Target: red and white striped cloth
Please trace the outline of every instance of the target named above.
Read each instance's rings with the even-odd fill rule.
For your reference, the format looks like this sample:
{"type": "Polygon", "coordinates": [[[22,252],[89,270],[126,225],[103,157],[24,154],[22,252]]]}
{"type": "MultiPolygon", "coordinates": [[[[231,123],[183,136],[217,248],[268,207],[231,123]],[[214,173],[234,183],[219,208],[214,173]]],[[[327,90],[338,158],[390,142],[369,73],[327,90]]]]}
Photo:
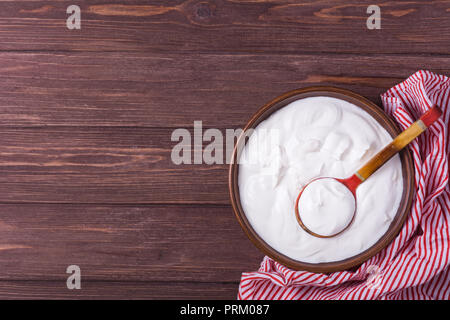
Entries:
{"type": "Polygon", "coordinates": [[[381,96],[385,111],[396,120],[401,128],[405,129],[435,103],[442,108],[443,114],[439,120],[409,146],[415,165],[416,194],[411,212],[400,233],[389,246],[363,264],[355,271],[347,271],[325,274],[291,270],[265,256],[258,272],[243,273],[237,299],[450,299],[450,268],[449,264],[450,252],[450,190],[448,182],[448,171],[449,141],[448,137],[450,112],[450,78],[427,71],[418,71],[403,82],[390,89],[381,96]]]}

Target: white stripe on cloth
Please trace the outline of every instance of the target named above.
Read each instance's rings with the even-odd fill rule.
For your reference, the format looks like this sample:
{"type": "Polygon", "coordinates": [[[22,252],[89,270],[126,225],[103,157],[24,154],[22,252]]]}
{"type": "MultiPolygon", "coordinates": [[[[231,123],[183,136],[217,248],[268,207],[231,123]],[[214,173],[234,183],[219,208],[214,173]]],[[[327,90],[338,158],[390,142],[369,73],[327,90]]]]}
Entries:
{"type": "Polygon", "coordinates": [[[381,96],[385,110],[404,130],[435,103],[444,111],[442,117],[422,135],[408,146],[414,159],[416,190],[412,209],[399,235],[381,252],[364,263],[354,272],[346,271],[329,274],[317,274],[304,271],[292,271],[268,257],[264,258],[258,271],[243,273],[237,299],[403,299],[450,299],[450,233],[450,208],[449,167],[448,162],[450,142],[448,136],[450,119],[450,81],[449,77],[422,70],[412,75],[403,82],[390,89],[381,96]],[[374,279],[371,273],[375,265],[378,271],[374,279]]]}

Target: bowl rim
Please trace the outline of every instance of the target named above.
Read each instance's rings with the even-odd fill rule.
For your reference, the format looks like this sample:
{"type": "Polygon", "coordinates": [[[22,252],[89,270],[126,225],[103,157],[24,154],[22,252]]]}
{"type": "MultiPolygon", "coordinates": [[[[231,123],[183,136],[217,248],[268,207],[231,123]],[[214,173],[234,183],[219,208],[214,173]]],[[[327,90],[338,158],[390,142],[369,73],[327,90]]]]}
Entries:
{"type": "Polygon", "coordinates": [[[398,126],[379,106],[362,96],[350,90],[332,86],[310,86],[289,91],[275,98],[261,107],[248,121],[238,139],[233,151],[229,168],[228,185],[231,203],[235,215],[241,227],[247,236],[258,249],[274,260],[294,270],[302,270],[319,273],[326,273],[347,270],[361,264],[375,255],[391,243],[400,231],[411,209],[414,193],[414,164],[408,147],[402,150],[399,154],[402,165],[403,187],[403,193],[398,210],[388,229],[377,242],[363,252],[343,260],[323,263],[311,263],[295,260],[277,251],[264,241],[256,232],[248,221],[240,203],[240,197],[238,183],[238,175],[239,165],[236,160],[238,148],[246,144],[245,134],[250,128],[254,128],[273,113],[282,108],[291,102],[299,99],[316,96],[326,96],[341,99],[354,104],[368,113],[394,137],[400,133],[398,126]]]}

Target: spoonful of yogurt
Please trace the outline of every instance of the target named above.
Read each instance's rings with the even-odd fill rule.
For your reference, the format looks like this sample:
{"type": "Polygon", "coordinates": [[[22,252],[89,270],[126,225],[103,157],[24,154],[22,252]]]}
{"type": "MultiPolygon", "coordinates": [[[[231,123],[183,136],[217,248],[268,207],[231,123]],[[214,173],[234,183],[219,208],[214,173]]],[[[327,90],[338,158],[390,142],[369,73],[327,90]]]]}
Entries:
{"type": "Polygon", "coordinates": [[[374,156],[353,175],[345,179],[341,179],[330,177],[323,177],[314,179],[304,186],[297,197],[295,205],[295,215],[300,226],[311,235],[322,238],[330,238],[338,235],[347,229],[351,224],[354,219],[357,209],[356,194],[356,190],[359,185],[367,179],[390,159],[422,133],[440,117],[442,113],[438,106],[433,106],[415,122],[408,128],[401,133],[389,144],[374,156]]]}

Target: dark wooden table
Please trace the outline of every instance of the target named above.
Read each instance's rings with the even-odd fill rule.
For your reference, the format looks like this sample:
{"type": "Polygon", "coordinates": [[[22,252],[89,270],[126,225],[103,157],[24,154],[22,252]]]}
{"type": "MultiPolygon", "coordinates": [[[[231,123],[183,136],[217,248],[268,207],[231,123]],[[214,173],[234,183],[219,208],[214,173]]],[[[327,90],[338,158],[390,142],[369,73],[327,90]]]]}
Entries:
{"type": "Polygon", "coordinates": [[[334,85],[353,90],[380,104],[379,95],[417,70],[424,69],[450,75],[450,1],[380,1],[221,0],[125,1],[110,0],[70,1],[15,1],[0,1],[0,298],[235,298],[241,273],[256,270],[263,256],[247,239],[233,216],[227,193],[227,165],[174,165],[170,157],[172,148],[171,133],[176,128],[192,129],[195,120],[202,120],[204,128],[240,128],[261,105],[285,91],[309,85],[334,85]],[[68,290],[66,268],[73,264],[81,266],[82,290],[68,290]],[[381,9],[381,30],[370,30],[366,27],[367,7],[377,3],[381,9]],[[67,30],[67,6],[77,4],[81,9],[81,30],[67,30]]]}

